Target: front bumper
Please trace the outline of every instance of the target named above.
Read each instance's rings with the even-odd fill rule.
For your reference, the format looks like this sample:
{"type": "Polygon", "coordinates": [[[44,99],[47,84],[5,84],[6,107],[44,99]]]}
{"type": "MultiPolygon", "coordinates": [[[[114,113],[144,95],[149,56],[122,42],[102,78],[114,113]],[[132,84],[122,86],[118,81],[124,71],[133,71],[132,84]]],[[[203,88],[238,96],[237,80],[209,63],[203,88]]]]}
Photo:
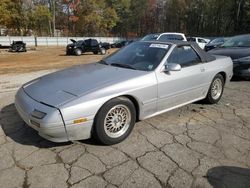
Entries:
{"type": "Polygon", "coordinates": [[[242,77],[246,78],[250,78],[250,62],[234,62],[234,69],[233,67],[234,76],[242,77]]]}
{"type": "Polygon", "coordinates": [[[71,55],[75,55],[75,50],[74,52],[75,48],[74,47],[68,46],[66,48],[66,54],[71,55]]]}
{"type": "Polygon", "coordinates": [[[250,69],[246,70],[238,70],[234,71],[234,76],[242,77],[246,78],[250,78],[250,69]]]}
{"type": "Polygon", "coordinates": [[[206,51],[206,52],[211,50],[215,48],[214,46],[205,46],[204,50],[206,51]]]}
{"type": "Polygon", "coordinates": [[[86,139],[90,138],[91,134],[92,124],[93,126],[93,120],[79,124],[69,124],[65,126],[63,120],[61,116],[60,109],[54,108],[38,102],[33,99],[26,94],[22,88],[17,92],[15,99],[15,105],[18,112],[21,117],[25,122],[29,126],[37,131],[40,136],[44,138],[53,142],[66,142],[72,140],[79,140],[86,139]],[[31,115],[35,109],[46,113],[45,118],[41,119],[36,118],[31,115]]]}

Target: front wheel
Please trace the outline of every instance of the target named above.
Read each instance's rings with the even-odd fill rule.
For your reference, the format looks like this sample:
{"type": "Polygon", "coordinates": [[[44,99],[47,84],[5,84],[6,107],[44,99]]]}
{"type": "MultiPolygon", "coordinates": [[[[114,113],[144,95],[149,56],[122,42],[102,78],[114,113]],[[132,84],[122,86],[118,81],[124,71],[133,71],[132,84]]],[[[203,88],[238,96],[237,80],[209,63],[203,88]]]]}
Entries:
{"type": "Polygon", "coordinates": [[[106,53],[106,49],[105,48],[101,48],[100,51],[101,55],[105,55],[106,53]]]}
{"type": "Polygon", "coordinates": [[[207,95],[205,99],[205,103],[206,102],[210,104],[214,104],[217,103],[221,99],[224,89],[225,80],[224,79],[222,75],[221,74],[217,74],[214,78],[211,84],[207,95]]]}
{"type": "Polygon", "coordinates": [[[134,105],[128,98],[123,97],[119,97],[111,100],[104,104],[100,110],[99,111],[95,119],[94,128],[94,137],[101,143],[105,145],[110,145],[118,143],[122,141],[129,136],[134,126],[136,117],[136,111],[134,105]]]}

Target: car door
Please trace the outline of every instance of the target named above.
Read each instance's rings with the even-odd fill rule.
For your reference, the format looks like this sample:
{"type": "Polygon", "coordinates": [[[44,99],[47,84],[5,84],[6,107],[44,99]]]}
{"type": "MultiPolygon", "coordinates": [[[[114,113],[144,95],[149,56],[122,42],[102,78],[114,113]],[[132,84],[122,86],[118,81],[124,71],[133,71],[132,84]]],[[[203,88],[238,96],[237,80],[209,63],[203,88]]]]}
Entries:
{"type": "Polygon", "coordinates": [[[99,44],[97,40],[93,39],[91,41],[91,47],[90,51],[99,51],[99,44]]]}
{"type": "Polygon", "coordinates": [[[161,71],[157,72],[156,74],[158,81],[158,111],[162,111],[164,110],[173,108],[184,104],[189,103],[195,100],[200,99],[206,95],[206,76],[205,72],[206,72],[201,59],[196,51],[190,46],[186,45],[187,46],[179,46],[174,49],[168,58],[166,63],[169,64],[171,63],[180,64],[182,68],[180,71],[171,71],[167,72],[161,71]]]}
{"type": "Polygon", "coordinates": [[[91,40],[93,39],[88,39],[84,41],[85,45],[84,43],[84,50],[85,52],[89,52],[91,48],[91,40]]]}

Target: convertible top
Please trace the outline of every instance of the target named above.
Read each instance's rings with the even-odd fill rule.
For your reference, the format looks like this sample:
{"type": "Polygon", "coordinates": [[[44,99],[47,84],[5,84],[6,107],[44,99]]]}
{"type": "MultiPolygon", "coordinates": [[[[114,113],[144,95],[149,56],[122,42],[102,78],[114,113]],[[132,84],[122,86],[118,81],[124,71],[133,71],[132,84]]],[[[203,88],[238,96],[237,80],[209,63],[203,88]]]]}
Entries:
{"type": "Polygon", "coordinates": [[[216,58],[212,55],[206,52],[200,48],[196,42],[180,41],[176,40],[174,41],[163,42],[161,41],[146,41],[144,42],[159,43],[173,45],[179,46],[183,46],[188,45],[192,46],[199,55],[200,56],[202,61],[205,62],[210,62],[216,60],[216,58]]]}
{"type": "Polygon", "coordinates": [[[174,44],[178,46],[187,45],[191,45],[196,51],[200,56],[203,62],[210,62],[215,60],[216,59],[213,55],[209,54],[200,48],[198,44],[195,42],[178,41],[173,41],[173,43],[171,40],[172,44],[174,44]]]}

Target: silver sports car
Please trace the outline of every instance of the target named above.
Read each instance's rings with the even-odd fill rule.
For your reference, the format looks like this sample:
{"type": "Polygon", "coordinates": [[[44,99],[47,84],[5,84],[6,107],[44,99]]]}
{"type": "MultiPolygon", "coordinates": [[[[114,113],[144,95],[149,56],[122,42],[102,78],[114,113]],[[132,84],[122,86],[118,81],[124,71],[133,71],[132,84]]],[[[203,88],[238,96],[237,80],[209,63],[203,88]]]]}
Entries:
{"type": "Polygon", "coordinates": [[[56,142],[63,142],[71,140],[78,140],[87,139],[93,136],[100,142],[107,145],[118,143],[125,139],[131,132],[136,121],[142,120],[168,111],[193,102],[203,100],[208,103],[217,103],[220,99],[223,93],[224,85],[231,80],[233,66],[232,61],[229,57],[219,56],[212,56],[203,51],[195,44],[184,42],[148,42],[135,42],[127,46],[96,63],[77,66],[47,75],[24,84],[17,92],[15,100],[15,105],[20,115],[28,125],[38,131],[39,135],[49,140],[56,142]]]}

